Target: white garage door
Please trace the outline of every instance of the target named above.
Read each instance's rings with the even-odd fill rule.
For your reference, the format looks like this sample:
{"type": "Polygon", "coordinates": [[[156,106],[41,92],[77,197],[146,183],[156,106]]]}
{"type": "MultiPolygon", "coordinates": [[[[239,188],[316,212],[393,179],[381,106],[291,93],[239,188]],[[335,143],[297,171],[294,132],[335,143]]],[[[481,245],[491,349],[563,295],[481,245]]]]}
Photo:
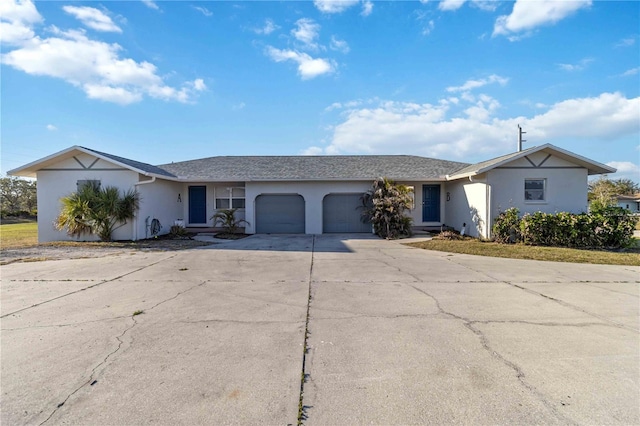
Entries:
{"type": "Polygon", "coordinates": [[[285,233],[290,234],[305,233],[305,203],[302,196],[295,194],[264,194],[258,196],[255,201],[256,211],[255,215],[256,219],[256,233],[285,233]]]}
{"type": "Polygon", "coordinates": [[[360,198],[362,194],[328,194],[323,201],[323,233],[372,233],[372,228],[370,223],[363,223],[361,219],[362,209],[358,208],[362,205],[360,198]]]}

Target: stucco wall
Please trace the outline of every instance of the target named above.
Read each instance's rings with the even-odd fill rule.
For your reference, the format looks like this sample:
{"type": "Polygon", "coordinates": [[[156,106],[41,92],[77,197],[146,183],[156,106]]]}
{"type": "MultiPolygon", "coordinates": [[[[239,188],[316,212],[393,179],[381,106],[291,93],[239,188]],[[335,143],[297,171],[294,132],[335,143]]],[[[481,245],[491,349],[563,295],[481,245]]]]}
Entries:
{"type": "Polygon", "coordinates": [[[253,182],[246,182],[246,217],[250,224],[246,227],[245,232],[251,234],[255,233],[255,201],[256,197],[262,194],[299,194],[305,199],[305,234],[321,234],[323,221],[322,208],[322,201],[327,194],[336,193],[365,193],[371,186],[371,181],[365,182],[253,182]]]}
{"type": "Polygon", "coordinates": [[[445,196],[446,198],[445,184],[441,182],[427,182],[403,181],[398,183],[414,187],[414,207],[409,214],[413,219],[413,226],[438,226],[442,224],[444,220],[446,212],[445,211],[445,196]],[[423,210],[422,206],[423,198],[423,184],[434,185],[441,185],[440,190],[440,222],[423,222],[423,210]]]}
{"type": "Polygon", "coordinates": [[[488,233],[486,207],[487,193],[489,189],[480,176],[472,182],[467,179],[448,182],[445,187],[445,191],[449,193],[449,201],[446,201],[446,193],[445,196],[445,224],[454,228],[460,232],[465,223],[465,234],[475,237],[487,237],[488,233]]]}
{"type": "MultiPolygon", "coordinates": [[[[80,168],[78,163],[72,159],[63,164],[58,164],[47,168],[52,169],[64,169],[68,167],[75,167],[64,170],[41,170],[37,172],[38,220],[38,238],[39,242],[74,240],[90,241],[97,240],[97,237],[88,235],[78,238],[71,238],[63,231],[58,231],[54,228],[53,223],[60,212],[61,206],[60,199],[76,191],[78,180],[100,180],[102,187],[109,186],[114,186],[126,191],[132,188],[138,177],[137,173],[127,170],[103,170],[108,167],[101,167],[100,170],[84,169],[80,168]]],[[[113,237],[118,240],[129,240],[133,238],[133,226],[131,222],[115,230],[113,237]]],[[[90,160],[87,164],[91,164],[90,160]]]]}
{"type": "Polygon", "coordinates": [[[502,211],[512,207],[518,208],[522,214],[539,211],[550,213],[564,211],[576,213],[586,212],[588,207],[587,194],[587,182],[588,174],[587,169],[579,168],[535,168],[528,169],[495,169],[489,172],[487,180],[492,188],[492,200],[491,213],[494,218],[502,211]],[[525,201],[524,196],[524,179],[538,179],[546,179],[545,196],[545,201],[525,201]]]}
{"type": "Polygon", "coordinates": [[[154,183],[151,179],[146,181],[142,180],[136,187],[140,197],[140,208],[136,217],[133,239],[142,239],[151,237],[150,231],[147,227],[153,219],[158,219],[162,227],[160,235],[168,233],[176,220],[184,218],[184,206],[185,202],[183,188],[185,184],[160,179],[156,179],[154,183]],[[178,195],[180,195],[180,201],[178,201],[178,195]]]}

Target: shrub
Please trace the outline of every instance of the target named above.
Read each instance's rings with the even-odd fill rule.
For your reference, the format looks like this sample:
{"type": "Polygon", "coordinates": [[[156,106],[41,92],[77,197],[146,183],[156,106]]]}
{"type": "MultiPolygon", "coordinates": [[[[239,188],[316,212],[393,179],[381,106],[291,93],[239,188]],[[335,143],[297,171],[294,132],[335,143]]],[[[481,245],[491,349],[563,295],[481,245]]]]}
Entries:
{"type": "Polygon", "coordinates": [[[585,213],[575,214],[564,212],[553,214],[538,212],[531,214],[525,214],[522,218],[518,218],[518,210],[513,208],[501,213],[496,220],[493,228],[494,240],[503,243],[512,243],[519,242],[530,245],[555,246],[579,248],[617,248],[628,247],[634,243],[633,232],[635,225],[635,218],[627,211],[618,207],[604,207],[589,214],[585,213]]]}
{"type": "Polygon", "coordinates": [[[249,225],[249,222],[243,219],[238,219],[234,216],[237,209],[233,208],[231,209],[222,209],[218,211],[215,215],[210,218],[213,220],[213,226],[220,224],[226,234],[233,234],[237,233],[238,229],[244,224],[249,225]]]}
{"type": "Polygon", "coordinates": [[[520,240],[519,230],[520,226],[519,211],[517,208],[510,208],[503,212],[500,212],[499,216],[494,220],[493,233],[494,240],[500,243],[514,243],[520,240]]]}
{"type": "Polygon", "coordinates": [[[169,232],[170,236],[173,238],[179,239],[190,238],[190,234],[189,233],[184,226],[178,225],[172,225],[169,232]]]}

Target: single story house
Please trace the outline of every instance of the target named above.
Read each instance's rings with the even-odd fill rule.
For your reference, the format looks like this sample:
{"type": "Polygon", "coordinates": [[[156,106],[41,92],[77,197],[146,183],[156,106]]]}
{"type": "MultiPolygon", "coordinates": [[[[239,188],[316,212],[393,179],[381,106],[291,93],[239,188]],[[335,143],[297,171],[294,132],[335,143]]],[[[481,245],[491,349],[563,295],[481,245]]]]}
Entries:
{"type": "Polygon", "coordinates": [[[60,211],[60,198],[70,194],[86,181],[99,181],[102,186],[115,186],[124,191],[134,188],[141,196],[140,208],[135,219],[115,231],[114,239],[135,240],[150,237],[149,227],[154,218],[159,221],[165,234],[177,220],[189,228],[212,227],[211,218],[218,209],[237,208],[239,217],[248,220],[245,233],[304,233],[309,234],[371,232],[371,227],[360,220],[360,197],[377,177],[386,177],[413,188],[414,208],[410,213],[417,228],[449,226],[473,236],[489,238],[493,220],[503,210],[515,206],[522,212],[587,211],[587,180],[589,175],[614,173],[615,169],[549,144],[519,151],[477,164],[471,164],[407,155],[309,156],[218,156],[155,166],[80,146],[74,146],[13,170],[7,174],[37,179],[38,215],[38,237],[40,242],[71,239],[64,232],[55,230],[53,223],[60,211]]]}
{"type": "Polygon", "coordinates": [[[618,206],[626,209],[630,211],[634,214],[640,214],[640,192],[632,195],[619,195],[616,197],[618,206]]]}

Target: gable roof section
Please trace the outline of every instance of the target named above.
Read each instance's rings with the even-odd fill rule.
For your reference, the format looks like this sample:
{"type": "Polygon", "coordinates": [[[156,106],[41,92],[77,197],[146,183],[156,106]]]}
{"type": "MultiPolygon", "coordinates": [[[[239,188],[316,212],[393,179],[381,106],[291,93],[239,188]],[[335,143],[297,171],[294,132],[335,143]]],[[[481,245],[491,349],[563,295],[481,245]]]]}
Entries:
{"type": "Polygon", "coordinates": [[[635,193],[637,194],[627,195],[617,195],[616,199],[620,202],[628,201],[635,202],[640,202],[640,193],[635,193]]]}
{"type": "Polygon", "coordinates": [[[130,170],[149,176],[154,176],[166,178],[176,178],[172,174],[158,167],[148,164],[101,152],[79,146],[74,146],[35,161],[21,167],[8,171],[7,174],[28,177],[36,177],[36,171],[44,169],[64,159],[71,158],[78,153],[83,153],[91,155],[130,170]]]}
{"type": "Polygon", "coordinates": [[[557,157],[576,164],[587,169],[589,175],[611,173],[615,173],[616,169],[606,165],[599,163],[563,149],[557,147],[551,144],[546,144],[539,146],[530,148],[471,165],[456,171],[452,174],[447,176],[447,180],[453,180],[475,176],[504,165],[515,160],[540,151],[544,151],[557,157]]]}
{"type": "Polygon", "coordinates": [[[445,175],[468,165],[467,163],[462,163],[416,156],[400,155],[364,155],[362,156],[221,156],[161,165],[159,167],[177,176],[180,180],[193,181],[252,181],[329,180],[371,180],[382,176],[397,180],[445,180],[445,175]]]}

